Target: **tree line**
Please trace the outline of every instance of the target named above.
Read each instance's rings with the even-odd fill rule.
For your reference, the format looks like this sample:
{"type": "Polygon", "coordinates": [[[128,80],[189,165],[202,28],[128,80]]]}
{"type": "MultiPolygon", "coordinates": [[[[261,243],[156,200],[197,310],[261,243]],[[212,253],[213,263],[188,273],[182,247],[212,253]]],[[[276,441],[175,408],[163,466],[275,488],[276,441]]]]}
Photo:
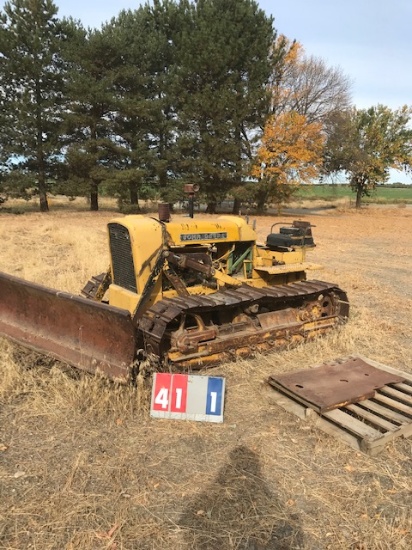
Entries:
{"type": "Polygon", "coordinates": [[[351,106],[350,79],[339,69],[328,67],[322,59],[306,55],[301,45],[277,33],[273,20],[252,0],[155,0],[134,10],[124,10],[98,29],[86,29],[79,20],[60,18],[53,0],[11,0],[5,4],[0,16],[0,191],[8,196],[39,197],[40,211],[48,211],[48,193],[89,196],[91,210],[98,210],[101,192],[117,197],[120,204],[138,207],[139,199],[155,197],[171,203],[182,198],[184,183],[198,183],[211,213],[229,193],[235,198],[234,211],[242,201],[254,202],[261,211],[268,202],[285,202],[300,184],[345,171],[359,199],[378,183],[386,182],[390,167],[409,169],[411,156],[410,108],[406,107],[393,111],[382,105],[359,111],[351,106]]]}

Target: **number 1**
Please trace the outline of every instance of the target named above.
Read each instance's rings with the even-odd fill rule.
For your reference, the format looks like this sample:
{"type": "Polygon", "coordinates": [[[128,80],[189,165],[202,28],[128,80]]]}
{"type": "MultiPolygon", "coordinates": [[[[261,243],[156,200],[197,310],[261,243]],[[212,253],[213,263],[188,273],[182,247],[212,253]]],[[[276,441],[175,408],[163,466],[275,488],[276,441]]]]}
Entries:
{"type": "Polygon", "coordinates": [[[176,396],[175,407],[176,409],[180,409],[182,405],[182,395],[183,391],[182,388],[176,388],[176,396]]]}
{"type": "Polygon", "coordinates": [[[217,392],[211,392],[210,394],[211,398],[210,407],[210,411],[211,413],[215,413],[216,412],[217,396],[217,392]]]}

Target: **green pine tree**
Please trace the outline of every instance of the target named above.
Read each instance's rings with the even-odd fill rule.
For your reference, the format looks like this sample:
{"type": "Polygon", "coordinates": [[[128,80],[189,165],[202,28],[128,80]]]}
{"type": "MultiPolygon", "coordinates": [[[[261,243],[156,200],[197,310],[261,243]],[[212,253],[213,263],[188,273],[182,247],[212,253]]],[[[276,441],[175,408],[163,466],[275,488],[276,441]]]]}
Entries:
{"type": "Polygon", "coordinates": [[[74,192],[86,194],[90,199],[90,209],[94,211],[98,210],[99,185],[111,178],[113,170],[117,167],[119,159],[115,136],[113,132],[114,125],[113,121],[117,106],[114,88],[115,69],[119,63],[120,54],[111,40],[110,34],[104,30],[85,30],[78,24],[76,30],[65,51],[66,58],[70,64],[68,90],[70,99],[65,118],[65,136],[66,144],[65,157],[69,182],[74,192]]]}
{"type": "MultiPolygon", "coordinates": [[[[118,101],[118,108],[115,119],[117,135],[124,154],[124,163],[123,170],[130,173],[129,183],[130,199],[133,204],[140,188],[149,188],[164,198],[169,195],[176,179],[174,150],[176,131],[176,90],[173,86],[176,61],[175,35],[178,30],[182,8],[170,1],[156,2],[152,5],[147,4],[134,11],[121,12],[117,18],[110,23],[113,41],[122,53],[121,62],[117,69],[115,88],[118,101]]],[[[128,182],[127,174],[123,173],[119,176],[124,183],[128,182]]]]}
{"type": "Polygon", "coordinates": [[[0,15],[0,52],[1,56],[0,73],[0,108],[2,112],[1,152],[3,163],[3,168],[6,172],[19,173],[19,178],[11,178],[11,182],[18,180],[22,192],[29,190],[38,192],[41,211],[48,211],[47,192],[61,158],[60,127],[64,110],[65,90],[65,65],[61,55],[61,46],[68,36],[69,29],[65,23],[57,18],[57,8],[51,0],[12,0],[5,4],[0,15]]]}
{"type": "Polygon", "coordinates": [[[200,0],[188,7],[190,15],[178,38],[179,52],[179,62],[177,68],[179,83],[178,105],[180,128],[179,141],[181,171],[186,178],[199,183],[209,202],[209,210],[213,211],[216,203],[223,198],[232,187],[239,184],[246,173],[246,167],[252,155],[251,140],[259,127],[263,126],[268,109],[268,98],[266,87],[270,74],[269,51],[274,38],[273,21],[251,0],[200,0]]]}

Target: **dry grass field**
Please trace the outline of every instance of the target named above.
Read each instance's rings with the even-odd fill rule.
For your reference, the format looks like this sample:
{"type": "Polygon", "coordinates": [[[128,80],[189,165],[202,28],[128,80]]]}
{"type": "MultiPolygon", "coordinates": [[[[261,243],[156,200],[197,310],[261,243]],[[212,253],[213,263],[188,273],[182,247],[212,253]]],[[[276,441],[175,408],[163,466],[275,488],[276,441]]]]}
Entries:
{"type": "MultiPolygon", "coordinates": [[[[150,419],[146,394],[138,398],[135,388],[119,387],[0,341],[0,548],[10,550],[144,550],[148,549],[241,550],[335,550],[412,549],[412,439],[397,439],[374,459],[355,450],[272,404],[264,380],[271,374],[305,368],[337,357],[358,353],[407,372],[412,372],[411,306],[412,302],[411,208],[366,208],[357,212],[348,209],[320,210],[299,217],[315,223],[314,235],[318,245],[309,258],[324,265],[323,270],[310,273],[310,277],[338,283],[349,295],[352,310],[349,323],[328,337],[286,351],[218,367],[213,373],[226,376],[225,423],[218,425],[150,419]]],[[[103,271],[108,265],[105,225],[114,212],[87,213],[59,209],[43,215],[31,212],[19,216],[0,212],[0,270],[65,291],[78,292],[90,275],[103,271]]],[[[257,230],[263,241],[276,217],[257,218],[257,230]]],[[[290,213],[279,219],[294,219],[290,213]]]]}

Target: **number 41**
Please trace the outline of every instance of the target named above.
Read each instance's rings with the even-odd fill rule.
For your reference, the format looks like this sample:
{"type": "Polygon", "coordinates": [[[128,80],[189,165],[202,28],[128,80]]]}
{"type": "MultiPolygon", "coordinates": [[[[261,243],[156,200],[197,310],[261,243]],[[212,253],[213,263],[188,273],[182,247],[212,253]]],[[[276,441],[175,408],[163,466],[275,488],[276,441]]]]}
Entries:
{"type": "MultiPolygon", "coordinates": [[[[161,406],[162,409],[167,410],[169,403],[169,388],[162,387],[158,393],[155,398],[154,403],[161,406]]],[[[182,388],[175,388],[175,394],[176,392],[174,408],[178,409],[182,409],[182,396],[183,392],[182,388]]]]}

